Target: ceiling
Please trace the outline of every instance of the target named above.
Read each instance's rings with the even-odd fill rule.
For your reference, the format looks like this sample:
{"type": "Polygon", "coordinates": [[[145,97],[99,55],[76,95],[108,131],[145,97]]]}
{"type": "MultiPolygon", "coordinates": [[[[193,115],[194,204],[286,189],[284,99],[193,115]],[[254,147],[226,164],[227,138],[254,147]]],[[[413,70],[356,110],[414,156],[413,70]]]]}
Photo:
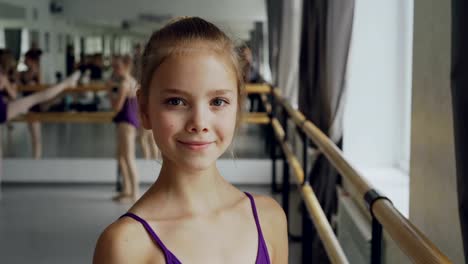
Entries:
{"type": "Polygon", "coordinates": [[[259,21],[266,21],[266,0],[171,0],[70,0],[56,1],[63,6],[63,15],[68,19],[89,24],[103,25],[108,26],[121,27],[124,22],[129,26],[129,30],[140,33],[147,34],[162,26],[164,22],[171,18],[179,16],[197,16],[202,17],[218,25],[230,35],[238,38],[245,39],[249,37],[249,32],[254,26],[254,22],[259,21]]]}

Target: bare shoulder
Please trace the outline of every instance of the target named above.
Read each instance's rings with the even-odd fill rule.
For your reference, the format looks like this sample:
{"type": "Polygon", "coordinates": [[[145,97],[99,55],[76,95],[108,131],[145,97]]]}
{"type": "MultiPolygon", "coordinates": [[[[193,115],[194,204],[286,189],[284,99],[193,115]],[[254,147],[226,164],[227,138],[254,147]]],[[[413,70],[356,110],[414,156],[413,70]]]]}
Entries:
{"type": "Polygon", "coordinates": [[[288,244],[287,221],[285,213],[283,209],[276,200],[268,196],[262,195],[253,195],[257,209],[263,234],[270,247],[273,252],[269,252],[272,263],[287,263],[288,259],[288,244]]]}
{"type": "Polygon", "coordinates": [[[139,223],[128,218],[122,218],[109,225],[102,233],[97,242],[94,254],[93,262],[94,264],[117,263],[143,263],[147,262],[147,256],[146,252],[148,252],[144,245],[146,245],[145,241],[141,241],[147,237],[145,231],[139,223]]]}
{"type": "Polygon", "coordinates": [[[274,199],[271,197],[266,195],[256,194],[252,194],[253,198],[254,198],[258,213],[260,217],[263,216],[269,218],[274,217],[274,218],[278,217],[282,217],[285,221],[286,220],[286,216],[283,209],[279,203],[274,199]]]}
{"type": "MultiPolygon", "coordinates": [[[[286,225],[286,217],[285,213],[283,209],[276,200],[269,196],[263,195],[253,194],[253,195],[261,223],[266,222],[270,223],[276,227],[281,227],[282,225],[286,225]]],[[[270,224],[266,224],[267,226],[270,224]]]]}

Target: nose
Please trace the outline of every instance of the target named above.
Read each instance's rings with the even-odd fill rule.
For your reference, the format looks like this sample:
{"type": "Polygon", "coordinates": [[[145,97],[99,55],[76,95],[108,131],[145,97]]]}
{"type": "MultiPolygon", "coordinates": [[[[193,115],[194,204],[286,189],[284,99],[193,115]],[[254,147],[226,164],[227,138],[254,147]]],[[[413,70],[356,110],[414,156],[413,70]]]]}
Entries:
{"type": "Polygon", "coordinates": [[[209,131],[208,126],[209,120],[209,113],[202,107],[196,106],[198,107],[193,107],[190,112],[190,116],[186,125],[186,128],[187,132],[192,133],[204,133],[209,131]]]}

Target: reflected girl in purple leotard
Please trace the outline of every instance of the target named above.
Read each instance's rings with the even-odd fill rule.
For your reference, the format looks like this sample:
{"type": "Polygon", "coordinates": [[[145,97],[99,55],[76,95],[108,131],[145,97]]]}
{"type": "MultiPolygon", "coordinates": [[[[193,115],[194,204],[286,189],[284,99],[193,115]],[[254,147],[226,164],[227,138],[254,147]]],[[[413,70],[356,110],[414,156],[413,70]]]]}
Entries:
{"type": "Polygon", "coordinates": [[[132,60],[130,56],[116,56],[112,63],[114,77],[119,80],[116,92],[111,91],[109,95],[110,97],[113,110],[117,113],[113,119],[117,127],[117,160],[120,171],[123,177],[123,185],[122,192],[117,194],[113,199],[117,201],[136,201],[139,194],[139,186],[137,170],[135,162],[135,146],[136,132],[140,125],[138,114],[138,105],[136,96],[137,84],[136,80],[131,76],[132,60]]]}

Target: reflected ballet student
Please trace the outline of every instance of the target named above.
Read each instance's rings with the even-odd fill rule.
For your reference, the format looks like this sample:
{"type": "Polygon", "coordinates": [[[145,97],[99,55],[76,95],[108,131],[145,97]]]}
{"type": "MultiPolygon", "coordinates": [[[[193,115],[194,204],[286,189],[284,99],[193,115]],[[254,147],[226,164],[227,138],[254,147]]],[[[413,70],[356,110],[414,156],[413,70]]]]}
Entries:
{"type": "MultiPolygon", "coordinates": [[[[31,85],[36,85],[41,84],[40,71],[40,58],[42,53],[43,52],[36,48],[31,48],[25,55],[25,63],[27,67],[26,71],[20,73],[20,77],[19,80],[21,84],[26,86],[31,85]]],[[[40,159],[42,156],[41,123],[37,121],[28,121],[28,127],[31,138],[31,141],[33,153],[33,157],[36,159],[40,159]]],[[[38,104],[30,108],[30,112],[41,112],[41,108],[39,104],[38,104]]],[[[24,92],[23,95],[28,96],[34,92],[24,92]]]]}
{"type": "Polygon", "coordinates": [[[202,19],[194,17],[175,20],[154,33],[147,44],[142,59],[142,70],[141,89],[137,92],[142,124],[147,129],[151,129],[162,156],[162,166],[157,180],[139,200],[119,219],[106,228],[99,238],[95,249],[94,263],[266,263],[285,264],[288,259],[288,245],[286,217],[281,207],[270,197],[242,192],[224,179],[216,165],[216,160],[228,149],[240,120],[242,100],[243,78],[238,54],[233,42],[216,26],[202,19]]]}
{"type": "MultiPolygon", "coordinates": [[[[149,129],[145,129],[144,127],[140,126],[137,133],[137,138],[140,144],[143,154],[144,159],[150,159],[157,160],[159,152],[153,138],[152,131],[149,129]]],[[[141,59],[142,53],[141,46],[139,43],[134,46],[133,61],[133,69],[132,74],[136,80],[140,80],[141,64],[141,59]]]]}
{"type": "MultiPolygon", "coordinates": [[[[0,102],[0,124],[3,124],[18,116],[27,112],[35,105],[52,99],[68,88],[75,87],[80,76],[79,71],[73,74],[62,82],[56,85],[50,87],[42,91],[33,93],[18,99],[13,99],[16,89],[15,90],[16,83],[8,76],[15,75],[16,63],[12,54],[9,50],[4,49],[0,49],[0,95],[1,93],[0,102]],[[6,97],[2,95],[9,95],[10,100],[6,101],[6,97]]],[[[1,155],[1,144],[0,146],[0,157],[1,155]]]]}
{"type": "Polygon", "coordinates": [[[113,74],[114,78],[119,79],[116,92],[109,93],[113,110],[117,113],[113,119],[113,122],[116,123],[117,131],[117,161],[121,172],[123,176],[123,185],[122,192],[118,193],[113,199],[120,202],[127,200],[136,201],[139,194],[139,188],[138,177],[135,159],[135,144],[136,132],[140,125],[138,114],[138,104],[136,96],[136,91],[138,84],[131,74],[132,60],[130,56],[118,56],[114,58],[113,64],[113,74]]]}

